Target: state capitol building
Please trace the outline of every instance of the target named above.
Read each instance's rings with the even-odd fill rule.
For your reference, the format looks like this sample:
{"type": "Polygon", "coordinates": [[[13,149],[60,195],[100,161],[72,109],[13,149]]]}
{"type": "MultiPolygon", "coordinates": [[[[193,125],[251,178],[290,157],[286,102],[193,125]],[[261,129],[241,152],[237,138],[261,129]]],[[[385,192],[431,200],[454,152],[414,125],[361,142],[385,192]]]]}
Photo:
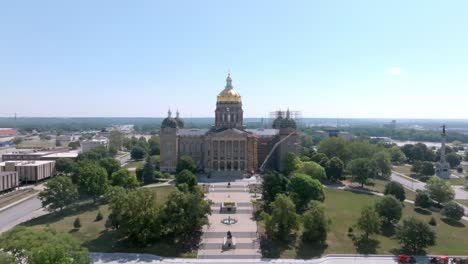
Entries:
{"type": "Polygon", "coordinates": [[[299,153],[300,139],[296,129],[296,123],[288,111],[284,113],[279,112],[271,128],[247,129],[243,123],[243,113],[241,95],[233,88],[231,76],[227,76],[225,88],[218,94],[215,112],[215,125],[209,129],[198,129],[184,128],[184,123],[178,112],[174,118],[169,110],[168,117],[163,120],[160,131],[161,151],[160,155],[161,161],[160,165],[161,171],[174,172],[179,158],[186,155],[192,157],[199,169],[212,176],[241,176],[245,174],[257,172],[265,161],[264,168],[282,170],[282,161],[288,152],[299,153]]]}

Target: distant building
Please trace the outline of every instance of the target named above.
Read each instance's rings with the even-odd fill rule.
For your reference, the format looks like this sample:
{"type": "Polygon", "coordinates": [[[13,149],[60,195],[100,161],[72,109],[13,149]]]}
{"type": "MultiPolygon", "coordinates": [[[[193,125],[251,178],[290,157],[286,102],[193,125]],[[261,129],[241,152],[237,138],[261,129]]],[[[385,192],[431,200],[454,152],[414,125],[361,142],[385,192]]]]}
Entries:
{"type": "Polygon", "coordinates": [[[108,146],[108,139],[94,139],[90,140],[80,141],[81,148],[81,152],[84,153],[89,151],[100,146],[104,146],[106,149],[108,146]]]}
{"type": "Polygon", "coordinates": [[[18,161],[22,161],[45,160],[56,160],[60,158],[64,158],[75,159],[77,158],[78,154],[77,152],[73,152],[65,151],[67,152],[47,151],[34,151],[28,150],[30,151],[17,151],[3,154],[2,157],[2,161],[11,161],[9,160],[18,161]]]}
{"type": "Polygon", "coordinates": [[[353,138],[353,136],[351,132],[340,131],[339,129],[328,129],[321,131],[317,131],[317,133],[326,137],[326,138],[333,137],[349,140],[353,138]]]}
{"type": "Polygon", "coordinates": [[[271,158],[267,162],[269,168],[282,170],[282,161],[287,152],[298,153],[300,139],[296,129],[296,122],[290,115],[289,111],[279,114],[275,120],[272,128],[266,129],[246,129],[244,123],[241,96],[233,87],[230,75],[227,76],[225,88],[218,94],[215,112],[215,125],[210,129],[196,129],[184,128],[184,123],[177,112],[176,117],[172,117],[172,113],[168,111],[168,117],[163,120],[160,133],[161,147],[161,171],[175,171],[178,160],[182,156],[187,155],[193,158],[199,169],[212,176],[239,176],[259,170],[269,153],[271,158]]]}
{"type": "Polygon", "coordinates": [[[19,181],[22,182],[37,182],[43,180],[52,176],[55,174],[55,161],[6,161],[4,162],[0,162],[0,172],[11,172],[15,171],[18,173],[19,181]]]}
{"type": "Polygon", "coordinates": [[[15,171],[10,171],[6,172],[0,172],[0,193],[7,191],[12,190],[18,187],[20,182],[19,181],[18,173],[15,171]]]}
{"type": "Polygon", "coordinates": [[[17,135],[17,131],[15,129],[11,128],[0,128],[0,138],[9,137],[13,137],[17,135]]]}

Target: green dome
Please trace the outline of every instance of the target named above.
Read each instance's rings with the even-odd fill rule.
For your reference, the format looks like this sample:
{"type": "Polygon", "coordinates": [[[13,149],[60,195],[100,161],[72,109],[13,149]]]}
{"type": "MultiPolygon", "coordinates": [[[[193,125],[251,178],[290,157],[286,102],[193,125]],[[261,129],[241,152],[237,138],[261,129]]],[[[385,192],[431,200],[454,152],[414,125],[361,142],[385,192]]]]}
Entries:
{"type": "Polygon", "coordinates": [[[171,117],[166,117],[168,118],[165,118],[162,122],[161,128],[176,128],[178,127],[178,123],[177,120],[171,117]]]}

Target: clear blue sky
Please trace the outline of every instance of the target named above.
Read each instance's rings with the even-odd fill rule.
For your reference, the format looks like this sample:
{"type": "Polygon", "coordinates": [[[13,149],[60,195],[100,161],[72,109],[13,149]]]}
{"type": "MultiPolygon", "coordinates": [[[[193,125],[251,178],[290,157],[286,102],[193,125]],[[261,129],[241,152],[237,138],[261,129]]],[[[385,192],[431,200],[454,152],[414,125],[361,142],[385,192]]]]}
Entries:
{"type": "Polygon", "coordinates": [[[217,93],[223,89],[227,72],[231,71],[235,88],[243,96],[245,117],[265,117],[269,111],[288,108],[302,111],[304,117],[461,118],[468,118],[468,1],[395,1],[332,1],[238,1],[118,1],[114,0],[46,1],[3,1],[0,5],[0,116],[11,116],[16,112],[21,116],[132,116],[154,117],[165,116],[168,108],[179,109],[185,117],[212,117],[217,93]]]}

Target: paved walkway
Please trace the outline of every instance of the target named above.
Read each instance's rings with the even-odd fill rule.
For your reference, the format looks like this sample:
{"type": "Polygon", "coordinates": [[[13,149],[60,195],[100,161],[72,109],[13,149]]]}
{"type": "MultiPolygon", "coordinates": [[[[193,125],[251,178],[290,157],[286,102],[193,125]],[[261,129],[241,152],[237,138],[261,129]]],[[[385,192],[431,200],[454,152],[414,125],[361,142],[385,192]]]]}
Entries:
{"type": "MultiPolygon", "coordinates": [[[[390,177],[392,181],[395,181],[400,183],[407,188],[415,191],[418,190],[424,190],[425,184],[426,183],[413,179],[412,179],[407,176],[393,171],[390,177]]],[[[453,191],[454,189],[455,195],[455,199],[468,199],[468,192],[467,192],[460,188],[455,187],[457,186],[452,186],[453,191]]],[[[461,205],[464,209],[466,215],[468,215],[468,207],[460,203],[457,204],[461,205]]]]}
{"type": "Polygon", "coordinates": [[[212,214],[209,218],[210,225],[204,227],[202,241],[198,254],[198,258],[203,259],[259,259],[261,256],[259,249],[259,243],[257,239],[257,227],[256,222],[252,219],[253,205],[251,202],[251,195],[248,189],[248,181],[242,180],[232,181],[230,188],[226,187],[228,182],[221,182],[211,183],[209,189],[207,196],[214,204],[212,206],[212,214]],[[224,251],[222,249],[223,240],[229,230],[236,241],[236,249],[224,251]],[[222,202],[237,202],[237,210],[235,214],[230,214],[220,213],[220,207],[222,202]],[[237,220],[237,223],[230,225],[223,224],[221,220],[229,218],[237,220]]]}

